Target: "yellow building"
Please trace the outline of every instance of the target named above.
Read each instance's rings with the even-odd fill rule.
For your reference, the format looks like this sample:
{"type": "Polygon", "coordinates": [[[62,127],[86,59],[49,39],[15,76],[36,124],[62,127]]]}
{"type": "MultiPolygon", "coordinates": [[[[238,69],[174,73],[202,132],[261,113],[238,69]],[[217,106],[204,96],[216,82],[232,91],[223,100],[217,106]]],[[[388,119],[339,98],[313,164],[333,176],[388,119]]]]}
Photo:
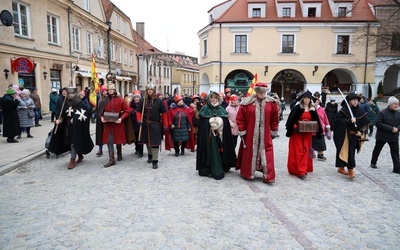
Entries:
{"type": "Polygon", "coordinates": [[[360,92],[368,91],[368,83],[374,84],[374,66],[376,41],[372,40],[367,44],[367,34],[376,34],[379,24],[366,0],[357,1],[323,0],[281,0],[271,1],[251,0],[231,0],[222,3],[212,8],[209,12],[209,24],[197,33],[200,39],[200,92],[213,90],[218,92],[229,86],[234,92],[245,94],[253,78],[257,73],[258,81],[268,83],[272,91],[288,100],[296,93],[308,89],[312,92],[324,89],[331,91],[339,88],[345,91],[356,90],[360,92]]]}

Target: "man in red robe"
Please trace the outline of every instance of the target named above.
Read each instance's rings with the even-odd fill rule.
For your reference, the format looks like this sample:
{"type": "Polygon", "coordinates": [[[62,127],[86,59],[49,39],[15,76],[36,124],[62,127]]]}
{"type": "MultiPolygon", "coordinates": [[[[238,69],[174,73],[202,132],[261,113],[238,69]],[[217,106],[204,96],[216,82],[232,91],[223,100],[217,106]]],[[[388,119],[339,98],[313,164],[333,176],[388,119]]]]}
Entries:
{"type": "Polygon", "coordinates": [[[279,115],[278,106],[274,98],[266,95],[268,87],[266,83],[257,83],[254,89],[257,94],[246,97],[242,102],[236,117],[236,121],[239,132],[238,133],[242,139],[239,150],[238,157],[236,163],[236,170],[240,169],[240,173],[243,178],[249,179],[253,179],[256,170],[263,173],[263,182],[270,184],[275,182],[274,157],[273,146],[272,139],[276,137],[279,123],[279,115]]]}

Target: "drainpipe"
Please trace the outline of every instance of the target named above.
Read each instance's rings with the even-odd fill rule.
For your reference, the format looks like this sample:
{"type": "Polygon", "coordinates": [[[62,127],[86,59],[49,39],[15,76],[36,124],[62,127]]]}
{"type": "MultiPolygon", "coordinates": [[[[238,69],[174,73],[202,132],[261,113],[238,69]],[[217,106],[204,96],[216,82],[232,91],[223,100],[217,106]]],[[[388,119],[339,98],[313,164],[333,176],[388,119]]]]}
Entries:
{"type": "Polygon", "coordinates": [[[109,26],[107,30],[107,37],[108,51],[107,55],[108,59],[107,57],[108,65],[108,72],[106,76],[106,81],[108,81],[108,76],[111,75],[111,57],[110,59],[111,53],[110,48],[111,50],[110,41],[110,35],[112,22],[111,21],[107,21],[108,26],[109,26]]]}
{"type": "Polygon", "coordinates": [[[368,22],[367,30],[366,47],[365,57],[364,74],[364,80],[363,85],[364,83],[363,95],[364,93],[368,98],[369,94],[369,89],[365,87],[366,83],[367,66],[368,64],[368,54],[369,40],[370,26],[370,22],[368,22]],[[365,90],[365,93],[364,92],[365,90]]]}
{"type": "MultiPolygon", "coordinates": [[[[70,22],[71,24],[70,16],[72,9],[71,11],[71,7],[68,7],[67,11],[68,27],[69,46],[69,53],[70,57],[72,57],[72,49],[71,32],[71,27],[70,22]]],[[[70,64],[70,86],[72,86],[73,76],[73,65],[72,67],[73,62],[71,58],[70,64]]]]}
{"type": "Polygon", "coordinates": [[[370,22],[368,22],[367,31],[366,46],[365,57],[364,74],[364,86],[366,83],[366,76],[368,60],[368,52],[369,40],[370,26],[370,22]]]}
{"type": "Polygon", "coordinates": [[[222,69],[222,25],[220,21],[219,26],[220,32],[219,51],[219,92],[221,92],[221,87],[222,81],[221,83],[222,69]]]}
{"type": "Polygon", "coordinates": [[[137,75],[138,73],[137,82],[137,90],[140,90],[140,73],[139,69],[140,71],[139,58],[139,57],[144,55],[140,54],[136,54],[137,62],[137,75]]]}

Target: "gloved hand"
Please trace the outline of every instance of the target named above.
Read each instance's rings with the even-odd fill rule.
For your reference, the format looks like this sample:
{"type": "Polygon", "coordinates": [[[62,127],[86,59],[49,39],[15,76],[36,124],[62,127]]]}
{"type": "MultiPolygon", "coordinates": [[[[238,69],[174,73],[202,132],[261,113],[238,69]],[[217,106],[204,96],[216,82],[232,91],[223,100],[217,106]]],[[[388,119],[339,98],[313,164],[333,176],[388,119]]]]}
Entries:
{"type": "Polygon", "coordinates": [[[327,130],[325,134],[328,140],[331,140],[332,136],[332,134],[331,130],[327,130]]]}
{"type": "Polygon", "coordinates": [[[163,133],[164,135],[167,130],[167,127],[163,127],[163,133]]]}
{"type": "Polygon", "coordinates": [[[143,126],[143,122],[138,122],[139,126],[143,126]]]}

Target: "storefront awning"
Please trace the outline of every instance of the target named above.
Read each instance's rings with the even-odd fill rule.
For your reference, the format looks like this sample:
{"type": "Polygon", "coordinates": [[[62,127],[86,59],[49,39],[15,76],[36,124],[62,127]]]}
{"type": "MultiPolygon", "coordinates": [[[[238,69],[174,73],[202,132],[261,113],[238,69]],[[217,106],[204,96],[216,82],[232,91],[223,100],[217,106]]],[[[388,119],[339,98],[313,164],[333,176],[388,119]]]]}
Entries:
{"type": "Polygon", "coordinates": [[[131,81],[133,80],[129,77],[123,76],[116,76],[116,79],[119,81],[131,81]]]}
{"type": "Polygon", "coordinates": [[[78,77],[79,76],[86,77],[91,77],[91,74],[86,72],[77,72],[78,77]]]}

